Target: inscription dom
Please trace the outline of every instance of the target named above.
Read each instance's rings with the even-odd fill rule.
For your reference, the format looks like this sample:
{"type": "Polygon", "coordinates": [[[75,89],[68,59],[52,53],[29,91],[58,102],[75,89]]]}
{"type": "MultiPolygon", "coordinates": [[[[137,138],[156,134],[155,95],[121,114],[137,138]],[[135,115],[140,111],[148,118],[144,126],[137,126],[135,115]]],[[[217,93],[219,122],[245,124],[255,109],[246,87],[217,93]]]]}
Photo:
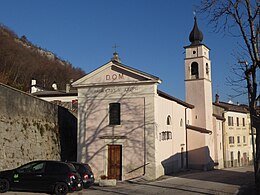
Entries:
{"type": "Polygon", "coordinates": [[[106,78],[105,76],[106,80],[114,80],[112,81],[117,80],[123,80],[124,79],[124,75],[122,74],[108,74],[107,76],[106,74],[106,78]]]}

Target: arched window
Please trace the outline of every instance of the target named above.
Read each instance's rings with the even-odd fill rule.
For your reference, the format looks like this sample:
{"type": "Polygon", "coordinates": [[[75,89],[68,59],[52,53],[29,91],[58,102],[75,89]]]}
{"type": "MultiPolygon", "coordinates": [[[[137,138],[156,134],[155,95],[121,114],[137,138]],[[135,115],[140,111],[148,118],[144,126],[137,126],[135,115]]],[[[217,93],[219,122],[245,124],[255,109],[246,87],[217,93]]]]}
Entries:
{"type": "Polygon", "coordinates": [[[209,66],[207,62],[206,65],[206,74],[209,74],[209,66]]]}
{"type": "Polygon", "coordinates": [[[191,78],[197,78],[195,79],[199,78],[198,65],[198,63],[196,62],[192,62],[191,67],[191,78]]]}
{"type": "Polygon", "coordinates": [[[167,117],[167,125],[171,125],[171,116],[169,114],[167,117]]]}
{"type": "Polygon", "coordinates": [[[183,125],[183,119],[181,117],[180,123],[180,127],[184,126],[183,125]]]}

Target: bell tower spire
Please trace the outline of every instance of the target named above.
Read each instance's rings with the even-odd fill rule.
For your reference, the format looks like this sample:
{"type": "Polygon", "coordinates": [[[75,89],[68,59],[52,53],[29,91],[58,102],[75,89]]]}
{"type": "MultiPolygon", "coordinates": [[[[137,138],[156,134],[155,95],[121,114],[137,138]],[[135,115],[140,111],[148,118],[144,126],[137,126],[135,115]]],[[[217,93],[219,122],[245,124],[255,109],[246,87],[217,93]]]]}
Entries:
{"type": "Polygon", "coordinates": [[[201,43],[203,39],[203,34],[199,29],[197,23],[197,19],[195,15],[194,20],[194,25],[192,30],[189,36],[189,39],[191,43],[191,45],[197,45],[201,44],[201,43]]]}
{"type": "Polygon", "coordinates": [[[210,49],[204,44],[202,43],[203,39],[203,34],[199,29],[196,16],[194,18],[194,25],[192,30],[190,33],[189,37],[190,45],[184,47],[186,51],[185,66],[185,79],[186,81],[194,79],[206,79],[210,81],[211,83],[211,69],[210,64],[209,53],[210,49]]]}

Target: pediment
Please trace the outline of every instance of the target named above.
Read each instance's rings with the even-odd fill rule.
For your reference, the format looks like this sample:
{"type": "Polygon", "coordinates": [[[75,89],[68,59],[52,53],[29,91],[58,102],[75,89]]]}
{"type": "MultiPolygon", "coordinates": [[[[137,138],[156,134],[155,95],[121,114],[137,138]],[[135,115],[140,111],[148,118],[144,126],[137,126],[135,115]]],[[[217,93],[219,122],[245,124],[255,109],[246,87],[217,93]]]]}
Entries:
{"type": "Polygon", "coordinates": [[[95,85],[103,85],[116,83],[119,84],[129,83],[148,82],[161,82],[159,78],[143,72],[137,70],[114,61],[110,61],[110,62],[104,65],[99,68],[88,74],[76,81],[72,84],[74,87],[86,86],[95,85]]]}

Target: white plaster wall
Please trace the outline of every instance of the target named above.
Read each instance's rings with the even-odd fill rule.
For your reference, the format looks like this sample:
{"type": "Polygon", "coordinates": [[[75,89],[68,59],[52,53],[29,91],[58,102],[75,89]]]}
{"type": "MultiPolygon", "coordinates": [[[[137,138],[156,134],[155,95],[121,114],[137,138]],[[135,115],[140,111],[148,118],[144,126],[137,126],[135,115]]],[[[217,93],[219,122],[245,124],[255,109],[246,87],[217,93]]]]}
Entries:
{"type": "Polygon", "coordinates": [[[212,104],[212,100],[211,81],[204,79],[198,79],[194,80],[190,80],[185,82],[186,86],[186,101],[196,107],[192,111],[192,125],[204,128],[213,132],[211,135],[207,134],[204,134],[196,132],[192,132],[192,130],[189,130],[188,137],[189,159],[189,163],[191,167],[198,168],[208,169],[210,165],[213,161],[215,157],[215,153],[214,144],[215,140],[214,138],[213,123],[212,112],[213,114],[212,104]]]}
{"type": "Polygon", "coordinates": [[[214,149],[215,151],[214,162],[218,163],[218,165],[214,167],[220,169],[224,168],[224,154],[223,136],[223,123],[222,121],[217,119],[214,116],[213,120],[214,138],[214,149]]]}
{"type": "Polygon", "coordinates": [[[193,119],[192,121],[193,117],[192,119],[193,114],[191,113],[193,113],[193,109],[186,109],[186,124],[189,125],[193,124],[193,119]]]}
{"type": "Polygon", "coordinates": [[[181,150],[183,147],[183,168],[185,167],[186,157],[185,159],[186,145],[185,119],[185,107],[175,102],[158,96],[156,99],[155,107],[156,113],[155,117],[156,129],[156,157],[157,177],[162,175],[180,171],[182,167],[181,160],[181,150]],[[164,131],[170,131],[172,134],[172,139],[166,140],[160,140],[160,134],[164,131]],[[167,118],[168,114],[171,118],[171,125],[167,125],[167,118]]]}
{"type": "Polygon", "coordinates": [[[187,131],[188,139],[188,144],[187,142],[188,148],[188,155],[189,167],[192,168],[202,168],[201,165],[206,163],[207,157],[206,159],[205,148],[205,137],[203,134],[193,130],[189,130],[187,131]],[[198,165],[199,167],[195,166],[198,165]]]}
{"type": "Polygon", "coordinates": [[[203,80],[194,80],[186,82],[186,101],[191,104],[195,106],[195,107],[192,111],[192,117],[193,125],[201,127],[206,128],[209,130],[212,130],[212,112],[213,114],[212,105],[212,99],[211,82],[203,80]]]}

